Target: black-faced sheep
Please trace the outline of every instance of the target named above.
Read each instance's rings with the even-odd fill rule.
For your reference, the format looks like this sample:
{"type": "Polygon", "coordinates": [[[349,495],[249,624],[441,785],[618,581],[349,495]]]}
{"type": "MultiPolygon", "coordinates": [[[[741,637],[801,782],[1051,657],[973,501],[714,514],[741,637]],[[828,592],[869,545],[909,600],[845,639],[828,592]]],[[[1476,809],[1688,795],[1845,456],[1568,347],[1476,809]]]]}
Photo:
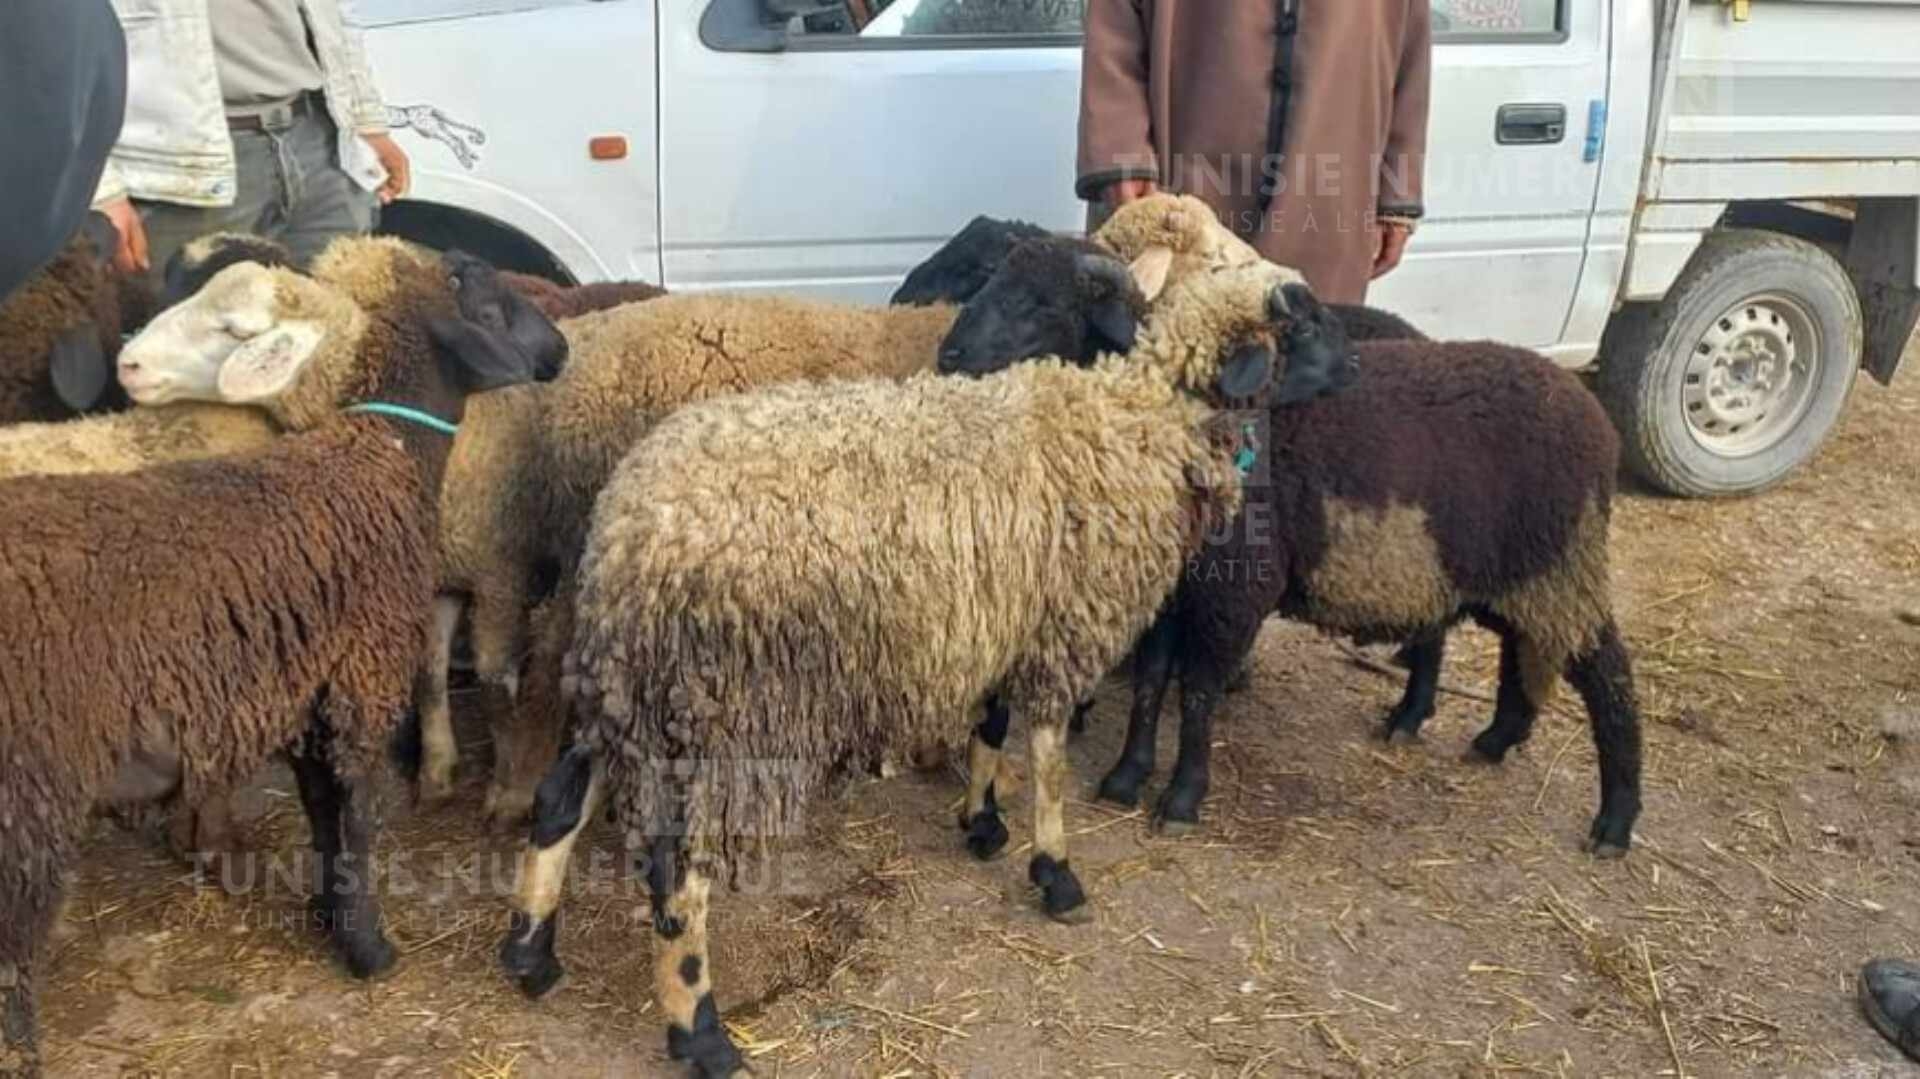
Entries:
{"type": "Polygon", "coordinates": [[[79,413],[124,407],[126,400],[112,381],[113,368],[129,318],[121,285],[110,266],[118,235],[102,215],[90,214],[82,228],[51,263],[41,269],[0,302],[0,425],[61,420],[79,413]]]}
{"type": "MultiPolygon", "coordinates": [[[[490,576],[494,581],[527,581],[550,572],[565,578],[577,556],[594,500],[620,457],[654,424],[681,407],[710,398],[790,381],[906,376],[930,370],[958,309],[948,306],[866,308],[765,297],[689,295],[668,297],[563,322],[570,349],[566,370],[550,385],[534,389],[543,402],[535,431],[545,462],[524,484],[544,501],[537,518],[544,550],[525,554],[543,565],[490,576]]],[[[1084,241],[1060,238],[1036,242],[1029,256],[1003,267],[1010,291],[1027,298],[1044,330],[1028,340],[1035,349],[1078,359],[1129,347],[1140,300],[1130,284],[1074,273],[1075,256],[1098,251],[1084,241]]],[[[497,821],[515,819],[531,804],[534,785],[552,760],[561,736],[556,728],[508,730],[495,725],[495,780],[488,793],[489,814],[497,821]]],[[[446,790],[456,761],[449,711],[440,705],[423,709],[422,794],[446,790]]],[[[494,657],[517,657],[526,650],[518,618],[483,619],[476,609],[472,642],[483,680],[512,686],[494,657]]],[[[514,723],[550,723],[562,710],[538,704],[523,710],[514,723]]],[[[456,612],[444,606],[438,627],[447,628],[456,612]]],[[[443,682],[426,688],[444,702],[443,682]]],[[[505,613],[511,602],[503,595],[493,607],[505,613]]]]}
{"type": "MultiPolygon", "coordinates": [[[[247,456],[157,467],[139,474],[23,478],[0,483],[9,513],[0,523],[0,617],[16,630],[0,652],[0,758],[9,762],[0,798],[0,892],[8,903],[0,934],[7,1068],[16,1074],[38,1072],[33,997],[45,936],[88,809],[97,800],[197,797],[244,781],[276,751],[288,753],[312,829],[320,886],[309,904],[352,974],[365,978],[391,965],[395,954],[381,931],[370,858],[378,820],[370,783],[404,711],[434,584],[434,500],[449,441],[441,426],[459,421],[464,394],[528,380],[534,363],[503,340],[459,319],[438,262],[374,241],[326,256],[361,260],[362,347],[377,356],[360,390],[365,409],[247,456]]],[[[222,398],[241,403],[277,393],[299,373],[305,354],[288,347],[222,370],[222,398]]]]}
{"type": "MultiPolygon", "coordinates": [[[[1183,686],[1180,755],[1158,815],[1173,824],[1195,823],[1208,783],[1209,722],[1224,679],[1244,657],[1264,619],[1273,612],[1366,642],[1411,641],[1413,671],[1403,701],[1388,717],[1388,731],[1412,734],[1430,713],[1446,628],[1470,618],[1502,635],[1501,685],[1493,723],[1473,741],[1475,753],[1494,762],[1525,738],[1562,672],[1585,699],[1599,756],[1601,803],[1588,835],[1588,848],[1601,857],[1625,854],[1640,806],[1640,735],[1629,661],[1611,610],[1607,529],[1618,461],[1618,439],[1599,404],[1576,377],[1534,353],[1490,343],[1372,342],[1357,347],[1360,380],[1355,389],[1305,407],[1273,407],[1250,435],[1260,440],[1241,518],[1225,543],[1206,549],[1141,647],[1127,749],[1100,789],[1104,797],[1132,805],[1153,765],[1155,724],[1172,660],[1183,686]]],[[[1339,320],[1304,296],[1294,298],[1287,349],[1342,338],[1339,320]]],[[[1005,361],[982,361],[974,371],[1006,367],[1005,361]]]]}
{"type": "MultiPolygon", "coordinates": [[[[544,397],[549,385],[518,386],[473,398],[448,462],[441,500],[441,580],[430,642],[415,693],[423,743],[418,791],[423,801],[436,801],[450,795],[456,759],[447,681],[455,630],[463,612],[468,614],[475,671],[482,685],[482,704],[495,740],[495,780],[488,788],[486,813],[500,820],[517,820],[531,803],[532,790],[558,747],[548,747],[536,762],[523,762],[514,711],[528,642],[527,613],[547,576],[543,530],[547,503],[541,431],[544,397]]],[[[529,354],[564,359],[570,346],[532,302],[512,290],[503,274],[480,260],[455,252],[444,257],[466,316],[507,337],[529,354]]]]}
{"type": "Polygon", "coordinates": [[[1027,240],[1045,238],[1052,235],[1048,230],[1024,221],[998,219],[982,215],[974,218],[935,252],[909,272],[889,300],[894,305],[924,305],[939,302],[964,304],[985,285],[1016,245],[1027,240]]]}
{"type": "MultiPolygon", "coordinates": [[[[577,632],[566,662],[580,717],[580,741],[543,781],[502,962],[530,993],[544,991],[559,974],[553,951],[560,875],[580,824],[608,797],[634,848],[648,850],[654,904],[656,996],[669,1023],[669,1052],[705,1075],[732,1075],[740,1060],[714,1012],[706,942],[709,880],[728,876],[791,829],[799,809],[839,769],[870,767],[882,753],[971,739],[965,832],[976,855],[991,856],[1006,844],[992,790],[1010,711],[1030,721],[1035,853],[1028,870],[1050,916],[1083,919],[1085,897],[1068,859],[1063,813],[1067,714],[1129,646],[1175,585],[1188,556],[1238,509],[1237,436],[1205,400],[1252,394],[1274,374],[1269,280],[1247,274],[1205,301],[1170,293],[1138,337],[1135,363],[1112,357],[1088,371],[1054,359],[986,380],[932,378],[788,385],[692,406],[665,420],[627,456],[599,499],[578,580],[577,632]],[[989,720],[976,726],[973,705],[991,697],[989,720]],[[1175,380],[1146,354],[1184,365],[1175,380]]],[[[1330,371],[1298,368],[1290,359],[1282,383],[1301,393],[1324,387],[1330,371]]]]}

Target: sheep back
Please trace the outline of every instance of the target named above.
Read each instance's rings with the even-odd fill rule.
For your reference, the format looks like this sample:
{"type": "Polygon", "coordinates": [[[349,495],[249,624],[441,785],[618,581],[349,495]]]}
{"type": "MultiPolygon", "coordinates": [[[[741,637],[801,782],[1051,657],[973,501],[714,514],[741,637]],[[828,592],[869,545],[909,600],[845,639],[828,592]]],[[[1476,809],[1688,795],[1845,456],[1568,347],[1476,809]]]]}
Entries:
{"type": "Polygon", "coordinates": [[[698,769],[684,787],[687,821],[706,851],[731,860],[790,828],[802,802],[831,771],[878,768],[882,754],[960,744],[970,727],[968,709],[995,688],[1022,714],[1063,716],[1128,649],[1169,593],[1204,532],[1232,517],[1240,494],[1227,449],[1209,433],[1210,413],[1154,374],[1113,361],[1087,372],[1048,360],[984,380],[934,378],[784,386],[684,409],[664,422],[624,460],[600,499],[580,576],[577,636],[566,663],[586,742],[607,758],[630,821],[661,821],[681,810],[651,769],[663,761],[722,762],[717,770],[698,769]]]}
{"type": "Polygon", "coordinates": [[[1350,390],[1303,406],[1271,409],[1270,445],[1249,481],[1249,502],[1271,502],[1271,522],[1288,534],[1287,564],[1277,569],[1298,586],[1298,615],[1366,639],[1403,640],[1408,632],[1446,622],[1462,606],[1483,605],[1577,651],[1608,612],[1606,538],[1619,451],[1618,438],[1598,402],[1573,374],[1528,351],[1490,343],[1377,342],[1358,345],[1360,378],[1350,390]]]}
{"type": "Polygon", "coordinates": [[[611,309],[569,320],[560,327],[569,340],[569,365],[546,390],[544,426],[549,478],[555,491],[554,548],[568,565],[577,554],[594,499],[625,452],[655,423],[674,410],[694,402],[783,382],[879,376],[893,378],[933,368],[939,344],[958,313],[952,306],[873,308],[811,303],[777,296],[671,295],[644,304],[611,309]]]}
{"type": "Polygon", "coordinates": [[[208,404],[187,403],[136,409],[112,415],[51,423],[19,424],[0,429],[0,479],[29,475],[60,475],[89,472],[124,473],[162,462],[192,460],[262,447],[278,435],[278,428],[266,414],[257,409],[208,404]]]}
{"type": "Polygon", "coordinates": [[[0,787],[0,869],[15,888],[17,868],[68,851],[84,814],[137,747],[176,748],[184,773],[181,795],[187,805],[248,779],[273,752],[296,740],[317,705],[336,734],[337,765],[348,775],[365,775],[380,763],[388,736],[405,703],[431,597],[430,550],[418,472],[406,455],[364,426],[315,432],[247,457],[161,466],[136,475],[33,477],[0,482],[0,498],[11,510],[0,521],[0,620],[17,630],[0,641],[0,756],[9,763],[10,780],[0,787]]]}

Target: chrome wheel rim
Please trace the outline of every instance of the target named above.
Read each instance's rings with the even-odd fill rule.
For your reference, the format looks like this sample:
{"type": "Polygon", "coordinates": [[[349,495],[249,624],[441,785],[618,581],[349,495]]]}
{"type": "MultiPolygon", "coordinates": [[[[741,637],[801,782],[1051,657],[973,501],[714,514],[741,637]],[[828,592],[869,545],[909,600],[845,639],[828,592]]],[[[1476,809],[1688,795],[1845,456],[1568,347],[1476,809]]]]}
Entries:
{"type": "Polygon", "coordinates": [[[1690,435],[1702,447],[1721,456],[1744,456],[1762,452],[1778,444],[1796,427],[1812,403],[1820,346],[1818,331],[1808,310],[1795,299],[1770,293],[1735,303],[1712,322],[1691,351],[1680,392],[1690,435]]]}

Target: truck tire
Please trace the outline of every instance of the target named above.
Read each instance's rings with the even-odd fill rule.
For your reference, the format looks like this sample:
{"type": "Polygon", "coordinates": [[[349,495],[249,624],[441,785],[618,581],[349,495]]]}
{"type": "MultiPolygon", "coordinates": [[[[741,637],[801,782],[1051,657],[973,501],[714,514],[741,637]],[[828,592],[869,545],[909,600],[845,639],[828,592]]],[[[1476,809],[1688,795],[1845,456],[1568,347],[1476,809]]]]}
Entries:
{"type": "Polygon", "coordinates": [[[1776,484],[1813,457],[1834,430],[1855,382],[1862,352],[1862,312],[1853,285],[1840,263],[1820,247],[1795,237],[1765,231],[1729,229],[1710,234],[1664,299],[1655,304],[1632,305],[1614,316],[1602,345],[1597,388],[1622,438],[1625,461],[1638,476],[1665,492],[1686,497],[1726,497],[1758,492],[1776,484]]]}

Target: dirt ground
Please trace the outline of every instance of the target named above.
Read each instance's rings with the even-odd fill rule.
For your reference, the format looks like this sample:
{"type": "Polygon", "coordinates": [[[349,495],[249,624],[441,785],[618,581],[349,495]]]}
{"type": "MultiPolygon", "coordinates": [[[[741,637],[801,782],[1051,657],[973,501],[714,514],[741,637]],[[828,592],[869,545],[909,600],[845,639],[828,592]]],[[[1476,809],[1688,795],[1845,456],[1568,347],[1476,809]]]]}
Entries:
{"type": "MultiPolygon", "coordinates": [[[[1421,745],[1388,750],[1373,734],[1399,686],[1329,640],[1276,622],[1259,642],[1253,686],[1224,705],[1205,828],[1182,840],[1151,835],[1139,816],[1080,801],[1068,806],[1072,851],[1096,917],[1078,928],[1048,923],[1024,889],[1027,798],[1013,799],[1014,857],[981,866],[964,856],[952,819],[960,786],[942,773],[859,783],[817,809],[769,888],[717,902],[715,969],[726,1019],[761,1075],[1241,1075],[1880,1076],[1911,1070],[1856,1014],[1853,973],[1874,955],[1920,956],[1920,366],[1920,362],[1890,391],[1862,380],[1843,430],[1813,466],[1765,497],[1726,503],[1678,502],[1631,492],[1616,510],[1616,574],[1647,726],[1646,805],[1633,855],[1598,864],[1577,850],[1598,798],[1590,739],[1563,698],[1519,756],[1494,769],[1459,759],[1490,711],[1495,645],[1490,636],[1463,632],[1449,656],[1447,694],[1421,745]]],[[[52,1076],[672,1076],[653,1005],[644,886],[604,872],[580,883],[560,927],[568,981],[542,1002],[526,1002],[495,967],[516,837],[481,835],[479,766],[470,764],[455,806],[417,814],[396,797],[384,848],[400,858],[385,909],[405,958],[390,978],[354,986],[299,924],[299,885],[256,881],[237,895],[195,880],[146,843],[103,823],[85,861],[42,1005],[52,1076]]],[[[252,843],[291,859],[307,832],[283,774],[253,794],[252,843]]],[[[1111,685],[1072,756],[1083,794],[1117,756],[1125,693],[1111,685]]],[[[484,732],[468,725],[466,759],[485,761],[484,732]]],[[[1171,706],[1159,780],[1171,756],[1171,706]]]]}

